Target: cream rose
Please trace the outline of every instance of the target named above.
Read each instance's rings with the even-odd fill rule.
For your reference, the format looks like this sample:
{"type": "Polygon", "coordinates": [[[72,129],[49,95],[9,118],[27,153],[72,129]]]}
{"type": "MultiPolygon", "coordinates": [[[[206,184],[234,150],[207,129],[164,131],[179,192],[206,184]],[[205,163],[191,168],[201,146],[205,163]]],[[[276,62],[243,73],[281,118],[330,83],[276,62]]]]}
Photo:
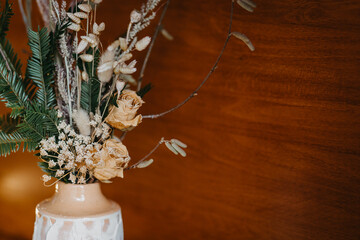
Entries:
{"type": "Polygon", "coordinates": [[[96,159],[96,166],[94,170],[94,175],[98,180],[103,181],[107,181],[112,178],[117,177],[123,177],[123,169],[127,167],[127,165],[130,159],[126,146],[114,139],[110,139],[105,141],[103,147],[98,155],[99,159],[96,159]]]}
{"type": "Polygon", "coordinates": [[[124,90],[117,100],[118,107],[110,106],[109,110],[109,114],[105,120],[109,124],[115,128],[120,129],[118,130],[128,131],[132,129],[138,125],[142,121],[142,117],[140,114],[136,116],[137,111],[141,107],[144,102],[141,97],[137,95],[135,91],[129,90],[124,90]]]}

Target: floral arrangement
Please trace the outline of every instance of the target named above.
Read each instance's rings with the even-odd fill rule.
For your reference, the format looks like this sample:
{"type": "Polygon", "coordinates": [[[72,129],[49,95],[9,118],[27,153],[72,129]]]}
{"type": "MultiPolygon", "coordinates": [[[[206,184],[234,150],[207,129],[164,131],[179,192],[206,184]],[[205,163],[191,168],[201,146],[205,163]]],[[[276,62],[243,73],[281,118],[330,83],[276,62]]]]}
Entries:
{"type": "MultiPolygon", "coordinates": [[[[196,90],[180,104],[163,113],[143,116],[137,113],[140,107],[144,104],[143,97],[151,89],[151,85],[141,86],[145,68],[157,35],[161,32],[168,40],[173,37],[160,25],[170,1],[148,0],[139,10],[132,10],[126,33],[104,49],[100,40],[106,24],[98,20],[97,9],[102,0],[76,0],[68,6],[64,0],[61,5],[55,0],[36,0],[46,26],[36,31],[31,30],[31,12],[28,7],[26,14],[21,0],[19,2],[24,21],[28,28],[28,43],[32,53],[27,63],[25,74],[21,70],[22,66],[10,43],[6,38],[10,19],[13,14],[12,5],[7,0],[0,13],[0,97],[12,111],[0,118],[0,155],[6,156],[11,152],[18,151],[21,145],[24,150],[35,151],[40,160],[39,165],[44,172],[43,181],[48,182],[52,177],[67,183],[84,184],[96,181],[109,182],[114,177],[123,177],[124,170],[147,167],[154,161],[148,157],[163,143],[169,150],[184,157],[186,144],[176,139],[167,140],[161,139],[154,149],[142,159],[129,166],[130,158],[127,148],[122,142],[126,134],[141,123],[144,118],[157,118],[177,109],[194,97],[215,69],[231,36],[234,36],[246,43],[250,50],[254,49],[249,39],[243,34],[231,31],[234,2],[232,0],[230,27],[224,46],[212,69],[196,90]],[[162,7],[162,14],[153,36],[140,37],[140,32],[149,25],[162,7]],[[138,80],[133,76],[137,71],[137,61],[133,59],[133,52],[148,49],[138,80]],[[114,129],[122,130],[122,135],[118,137],[114,135],[114,129]]],[[[248,0],[237,0],[238,5],[252,12],[255,4],[248,0]]]]}

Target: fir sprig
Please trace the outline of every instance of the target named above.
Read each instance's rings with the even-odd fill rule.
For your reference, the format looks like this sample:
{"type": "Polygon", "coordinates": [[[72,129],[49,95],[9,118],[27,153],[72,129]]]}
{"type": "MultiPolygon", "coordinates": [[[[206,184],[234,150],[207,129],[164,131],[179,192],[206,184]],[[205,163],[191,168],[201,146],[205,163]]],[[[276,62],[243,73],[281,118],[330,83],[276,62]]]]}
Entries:
{"type": "Polygon", "coordinates": [[[36,94],[36,102],[42,105],[47,108],[52,108],[56,106],[56,98],[55,93],[53,88],[54,80],[54,63],[52,51],[53,47],[50,43],[51,43],[51,39],[46,27],[36,32],[28,29],[29,45],[32,51],[32,57],[28,60],[27,71],[27,77],[32,80],[38,87],[36,94]]]}

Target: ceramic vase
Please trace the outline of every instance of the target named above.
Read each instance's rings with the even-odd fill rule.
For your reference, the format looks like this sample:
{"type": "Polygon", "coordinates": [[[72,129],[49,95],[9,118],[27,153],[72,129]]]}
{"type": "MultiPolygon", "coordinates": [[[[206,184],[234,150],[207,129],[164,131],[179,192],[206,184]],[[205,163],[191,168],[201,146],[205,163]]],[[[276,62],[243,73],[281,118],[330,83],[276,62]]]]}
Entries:
{"type": "Polygon", "coordinates": [[[51,198],[43,201],[36,206],[36,218],[33,236],[33,240],[123,240],[123,228],[121,210],[118,204],[106,198],[102,193],[99,183],[86,184],[82,185],[78,184],[67,184],[60,182],[56,184],[55,193],[51,198]]]}

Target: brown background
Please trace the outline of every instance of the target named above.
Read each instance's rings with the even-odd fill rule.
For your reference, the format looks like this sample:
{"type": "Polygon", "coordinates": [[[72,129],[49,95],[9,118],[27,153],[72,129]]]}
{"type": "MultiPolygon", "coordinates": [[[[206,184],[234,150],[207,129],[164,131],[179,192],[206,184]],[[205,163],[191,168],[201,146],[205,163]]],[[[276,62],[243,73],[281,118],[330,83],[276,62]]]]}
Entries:
{"type": "MultiPolygon", "coordinates": [[[[360,239],[360,57],[360,0],[341,1],[328,0],[310,1],[275,1],[257,0],[258,6],[253,15],[236,6],[233,29],[248,34],[257,49],[252,53],[236,39],[232,39],[217,70],[195,99],[178,111],[156,120],[146,120],[125,139],[133,160],[139,159],[147,153],[161,137],[176,137],[189,145],[187,158],[176,157],[163,147],[153,155],[156,161],[150,168],[127,172],[125,178],[115,180],[113,184],[103,186],[104,194],[122,204],[126,239],[360,239]]],[[[200,82],[213,64],[226,36],[229,17],[230,0],[172,0],[164,25],[176,39],[171,42],[159,37],[144,80],[156,86],[145,98],[146,103],[141,112],[147,114],[163,111],[183,100],[200,82]]],[[[52,194],[53,189],[44,188],[40,180],[41,173],[32,154],[18,153],[1,159],[0,176],[0,239],[31,239],[35,204],[52,194]]],[[[105,33],[102,38],[105,45],[126,29],[129,11],[140,5],[141,0],[104,0],[99,14],[107,24],[105,33]]],[[[22,50],[28,50],[26,36],[16,2],[15,7],[16,14],[11,25],[10,38],[23,59],[28,58],[22,50]]]]}

